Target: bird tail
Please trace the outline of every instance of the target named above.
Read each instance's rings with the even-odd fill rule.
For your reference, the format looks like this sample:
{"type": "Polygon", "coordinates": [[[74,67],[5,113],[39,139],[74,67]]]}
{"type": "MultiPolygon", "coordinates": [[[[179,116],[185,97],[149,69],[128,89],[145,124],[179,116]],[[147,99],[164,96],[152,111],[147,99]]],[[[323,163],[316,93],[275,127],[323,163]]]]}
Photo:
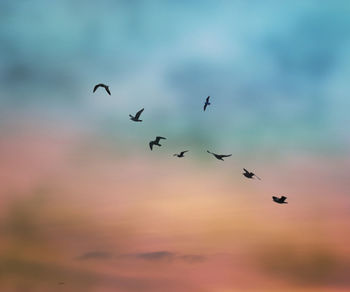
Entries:
{"type": "Polygon", "coordinates": [[[130,113],[129,116],[130,118],[134,118],[130,113]]]}

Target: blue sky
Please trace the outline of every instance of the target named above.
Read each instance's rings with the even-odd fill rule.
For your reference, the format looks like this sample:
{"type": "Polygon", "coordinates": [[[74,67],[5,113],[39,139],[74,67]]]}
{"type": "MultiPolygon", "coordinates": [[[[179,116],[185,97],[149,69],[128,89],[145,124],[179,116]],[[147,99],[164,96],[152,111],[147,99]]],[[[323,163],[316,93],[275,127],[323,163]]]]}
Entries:
{"type": "Polygon", "coordinates": [[[204,1],[100,1],[38,1],[1,1],[0,52],[0,77],[2,109],[8,111],[61,112],[83,122],[90,121],[98,131],[108,130],[128,122],[124,116],[144,106],[149,123],[144,135],[151,135],[153,127],[166,119],[168,123],[161,123],[160,130],[173,133],[174,137],[197,135],[199,140],[218,144],[223,151],[225,142],[229,149],[239,139],[241,149],[269,148],[274,152],[281,148],[305,151],[345,151],[350,142],[347,129],[349,101],[347,96],[350,55],[350,35],[349,4],[345,1],[204,1]],[[114,100],[91,94],[91,87],[98,82],[105,82],[111,86],[114,100]],[[201,110],[203,99],[208,95],[212,95],[213,103],[204,121],[201,110]]]}

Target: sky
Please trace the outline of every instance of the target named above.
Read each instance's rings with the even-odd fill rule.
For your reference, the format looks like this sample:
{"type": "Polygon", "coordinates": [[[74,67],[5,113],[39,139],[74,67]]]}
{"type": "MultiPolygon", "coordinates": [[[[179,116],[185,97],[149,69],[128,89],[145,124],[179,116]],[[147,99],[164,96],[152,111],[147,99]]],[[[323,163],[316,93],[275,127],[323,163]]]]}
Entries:
{"type": "Polygon", "coordinates": [[[350,37],[350,4],[346,1],[209,0],[197,1],[54,0],[2,1],[0,8],[0,291],[124,291],[185,291],[216,292],[251,291],[346,291],[350,289],[349,175],[350,161],[349,107],[350,37]],[[148,143],[157,136],[165,136],[161,146],[150,152],[148,143]],[[243,167],[253,171],[263,180],[249,180],[242,176],[243,167]],[[208,154],[206,150],[233,155],[222,162],[208,154]],[[111,97],[102,89],[92,92],[94,85],[101,82],[110,85],[111,97]],[[143,108],[142,123],[133,123],[128,117],[143,108]],[[274,204],[272,196],[287,196],[288,205],[274,204]],[[203,103],[210,94],[212,103],[203,113],[203,103]],[[172,154],[189,149],[185,158],[176,158],[172,154]]]}

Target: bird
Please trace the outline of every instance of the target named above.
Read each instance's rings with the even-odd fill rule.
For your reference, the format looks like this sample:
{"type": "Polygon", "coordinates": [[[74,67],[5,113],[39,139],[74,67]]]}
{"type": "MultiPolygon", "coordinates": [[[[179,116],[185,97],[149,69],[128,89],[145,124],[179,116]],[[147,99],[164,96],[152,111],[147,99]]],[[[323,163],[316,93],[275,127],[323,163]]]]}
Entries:
{"type": "Polygon", "coordinates": [[[142,108],[142,109],[138,111],[135,115],[136,116],[132,116],[130,113],[129,116],[132,121],[138,122],[142,122],[143,121],[139,119],[140,116],[144,110],[144,108],[142,108]]]}
{"type": "Polygon", "coordinates": [[[98,89],[96,88],[102,87],[106,90],[109,95],[111,95],[111,93],[109,89],[109,86],[108,86],[104,84],[100,83],[96,85],[95,84],[93,91],[94,92],[98,89]]]}
{"type": "Polygon", "coordinates": [[[158,135],[154,141],[150,141],[149,144],[151,150],[153,150],[153,145],[161,146],[163,145],[159,144],[160,140],[162,139],[166,139],[166,138],[159,136],[158,135]]]}
{"type": "Polygon", "coordinates": [[[279,198],[275,196],[272,196],[274,202],[281,204],[287,204],[289,203],[284,201],[288,198],[287,197],[283,196],[282,196],[279,198]]]}
{"type": "Polygon", "coordinates": [[[188,150],[180,152],[180,154],[175,154],[172,156],[178,156],[176,157],[180,158],[184,157],[184,154],[189,151],[188,150]]]}
{"type": "Polygon", "coordinates": [[[226,155],[221,155],[213,153],[208,150],[206,151],[211,154],[217,158],[219,160],[225,161],[224,160],[223,158],[232,156],[232,154],[226,155]]]}
{"type": "Polygon", "coordinates": [[[60,285],[64,285],[66,283],[62,282],[57,283],[60,285]]]}
{"type": "Polygon", "coordinates": [[[211,104],[209,101],[210,97],[209,95],[206,99],[204,106],[204,112],[206,110],[207,106],[211,104]]]}
{"type": "Polygon", "coordinates": [[[252,172],[250,172],[244,168],[243,167],[244,173],[242,173],[244,176],[250,179],[252,179],[254,176],[260,180],[261,180],[257,175],[252,172]]]}

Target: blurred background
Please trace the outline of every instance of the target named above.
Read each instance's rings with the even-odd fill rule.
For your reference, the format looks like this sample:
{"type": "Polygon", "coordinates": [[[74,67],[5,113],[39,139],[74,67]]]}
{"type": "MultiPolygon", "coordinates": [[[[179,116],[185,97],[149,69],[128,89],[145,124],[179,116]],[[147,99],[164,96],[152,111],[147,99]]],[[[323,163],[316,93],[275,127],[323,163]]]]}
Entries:
{"type": "Polygon", "coordinates": [[[42,0],[19,1],[1,0],[0,8],[0,291],[170,291],[232,292],[238,291],[350,291],[350,193],[349,77],[350,73],[350,5],[348,1],[303,1],[253,0],[177,1],[73,0],[48,1],[42,0]],[[159,148],[149,151],[148,142],[158,135],[167,137],[159,148]],[[127,117],[144,107],[143,123],[134,123],[127,117]],[[255,172],[262,180],[248,180],[241,175],[243,167],[255,172]],[[216,160],[205,151],[233,155],[224,162],[216,160]],[[101,82],[110,86],[111,97],[101,88],[92,94],[93,85],[101,82]],[[272,202],[272,195],[288,197],[289,205],[279,205],[272,202]],[[212,103],[204,114],[202,105],[209,94],[212,103]],[[189,149],[186,158],[178,159],[171,155],[189,149]]]}

